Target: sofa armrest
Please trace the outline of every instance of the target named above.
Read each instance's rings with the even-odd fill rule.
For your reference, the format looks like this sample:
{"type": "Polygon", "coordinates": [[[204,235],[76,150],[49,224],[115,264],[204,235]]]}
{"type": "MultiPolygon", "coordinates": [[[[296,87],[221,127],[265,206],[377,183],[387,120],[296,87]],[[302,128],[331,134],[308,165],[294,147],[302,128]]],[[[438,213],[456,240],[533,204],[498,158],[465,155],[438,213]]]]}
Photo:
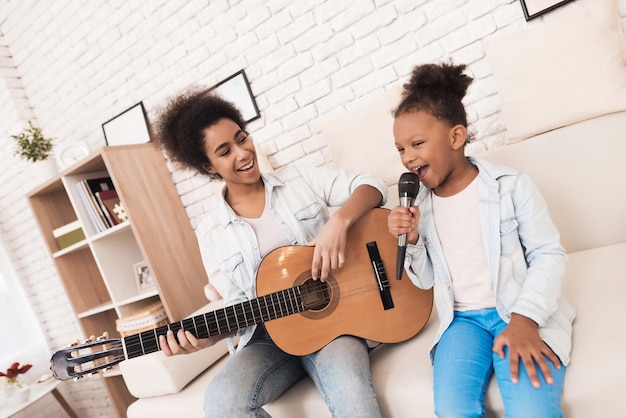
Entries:
{"type": "MultiPolygon", "coordinates": [[[[141,398],[157,396],[179,392],[183,388],[192,380],[224,356],[228,351],[227,338],[212,346],[191,354],[167,357],[160,351],[121,362],[119,366],[126,385],[130,393],[137,398],[141,398]]],[[[191,315],[194,316],[223,307],[223,302],[220,300],[209,304],[191,315]]]]}

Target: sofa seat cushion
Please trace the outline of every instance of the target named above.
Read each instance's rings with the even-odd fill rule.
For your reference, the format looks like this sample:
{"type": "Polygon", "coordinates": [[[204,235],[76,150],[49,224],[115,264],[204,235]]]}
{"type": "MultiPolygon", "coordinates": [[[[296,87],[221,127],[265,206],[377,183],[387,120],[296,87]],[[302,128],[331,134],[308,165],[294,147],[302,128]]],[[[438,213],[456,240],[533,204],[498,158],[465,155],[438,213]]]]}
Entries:
{"type": "MultiPolygon", "coordinates": [[[[433,370],[429,356],[429,349],[436,334],[438,318],[434,310],[433,314],[425,328],[415,337],[402,343],[381,345],[372,351],[370,357],[373,382],[383,417],[399,417],[434,416],[433,385],[433,370]]],[[[311,379],[305,378],[290,389],[277,400],[265,407],[266,411],[274,417],[332,417],[322,398],[311,379]]],[[[503,408],[496,382],[492,380],[489,384],[486,403],[489,411],[497,411],[496,413],[488,412],[488,417],[502,416],[503,408]]]]}
{"type": "Polygon", "coordinates": [[[568,417],[611,417],[624,416],[626,410],[624,399],[620,400],[619,394],[626,386],[626,362],[624,362],[624,348],[626,344],[626,335],[623,322],[623,299],[626,294],[626,242],[569,254],[568,268],[563,286],[566,297],[577,308],[577,316],[574,322],[572,358],[566,374],[564,393],[564,415],[568,417]]]}
{"type": "Polygon", "coordinates": [[[176,393],[168,394],[160,396],[140,399],[131,404],[127,410],[127,418],[170,418],[175,416],[189,418],[203,418],[203,401],[205,391],[208,385],[217,373],[223,363],[229,360],[229,355],[227,354],[209,368],[186,385],[184,389],[176,393]]]}

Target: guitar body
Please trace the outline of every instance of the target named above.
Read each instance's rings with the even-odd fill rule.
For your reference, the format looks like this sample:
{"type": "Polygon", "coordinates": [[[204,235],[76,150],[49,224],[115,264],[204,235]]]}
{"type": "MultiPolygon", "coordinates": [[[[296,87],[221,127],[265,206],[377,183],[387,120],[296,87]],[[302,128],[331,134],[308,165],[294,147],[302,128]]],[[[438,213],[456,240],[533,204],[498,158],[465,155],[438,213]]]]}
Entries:
{"type": "MultiPolygon", "coordinates": [[[[424,290],[416,288],[404,272],[402,280],[395,280],[395,266],[397,254],[397,239],[387,231],[388,209],[373,209],[366,214],[349,230],[344,267],[333,272],[326,284],[320,307],[266,322],[265,326],[272,340],[285,352],[296,355],[305,355],[318,350],[341,335],[351,335],[383,343],[403,342],[419,333],[430,317],[433,301],[432,289],[424,290]],[[381,285],[376,273],[367,248],[367,243],[375,243],[381,258],[383,270],[389,273],[385,282],[394,307],[385,306],[381,297],[381,285]]],[[[314,248],[303,246],[285,246],[272,251],[264,258],[257,273],[257,295],[262,296],[311,281],[311,266],[314,248]]],[[[315,298],[321,291],[314,286],[311,298],[315,298]]]]}

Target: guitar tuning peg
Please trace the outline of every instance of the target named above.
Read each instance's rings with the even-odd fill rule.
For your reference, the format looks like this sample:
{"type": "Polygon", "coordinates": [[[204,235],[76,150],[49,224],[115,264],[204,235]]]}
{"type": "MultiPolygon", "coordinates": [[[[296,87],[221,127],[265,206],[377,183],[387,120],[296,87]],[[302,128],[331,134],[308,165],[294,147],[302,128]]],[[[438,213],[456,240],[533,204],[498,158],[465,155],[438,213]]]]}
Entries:
{"type": "Polygon", "coordinates": [[[107,332],[102,332],[104,333],[95,340],[97,341],[101,341],[105,340],[109,338],[109,333],[107,332]]]}
{"type": "Polygon", "coordinates": [[[77,376],[73,378],[73,381],[76,382],[80,381],[83,377],[82,374],[81,376],[77,376]]]}
{"type": "Polygon", "coordinates": [[[80,344],[80,340],[77,338],[76,340],[68,345],[68,347],[72,347],[76,346],[80,344]]]}

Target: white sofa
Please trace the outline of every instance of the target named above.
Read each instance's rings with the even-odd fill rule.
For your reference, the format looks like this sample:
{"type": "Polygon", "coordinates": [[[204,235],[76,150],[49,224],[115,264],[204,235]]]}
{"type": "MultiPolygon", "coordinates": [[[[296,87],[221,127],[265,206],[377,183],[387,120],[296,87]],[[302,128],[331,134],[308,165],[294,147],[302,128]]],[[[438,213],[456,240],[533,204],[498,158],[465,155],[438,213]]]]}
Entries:
{"type": "MultiPolygon", "coordinates": [[[[502,146],[479,155],[492,161],[520,169],[530,174],[545,195],[553,218],[561,232],[562,243],[570,256],[563,290],[578,312],[574,325],[572,361],[567,371],[563,399],[564,416],[577,418],[626,416],[626,403],[622,393],[626,385],[626,359],[623,355],[626,336],[621,318],[621,303],[626,292],[626,187],[623,182],[626,177],[626,112],[618,112],[580,122],[510,145],[502,146]]],[[[140,398],[128,408],[128,418],[183,416],[201,418],[204,389],[228,356],[225,343],[191,355],[166,358],[160,352],[121,363],[124,378],[132,394],[140,398]]],[[[348,169],[366,169],[385,178],[390,186],[391,205],[395,204],[397,193],[394,184],[403,170],[392,144],[390,108],[397,102],[399,89],[395,88],[387,93],[326,122],[323,131],[336,165],[348,169]]],[[[385,417],[433,417],[432,372],[428,350],[434,336],[436,316],[434,312],[425,329],[416,337],[406,342],[378,347],[371,354],[371,365],[375,389],[385,417]]],[[[307,378],[298,383],[280,398],[265,408],[274,417],[319,417],[331,416],[311,380],[307,378]]],[[[492,379],[487,394],[488,416],[503,416],[503,409],[497,386],[492,379]]]]}

